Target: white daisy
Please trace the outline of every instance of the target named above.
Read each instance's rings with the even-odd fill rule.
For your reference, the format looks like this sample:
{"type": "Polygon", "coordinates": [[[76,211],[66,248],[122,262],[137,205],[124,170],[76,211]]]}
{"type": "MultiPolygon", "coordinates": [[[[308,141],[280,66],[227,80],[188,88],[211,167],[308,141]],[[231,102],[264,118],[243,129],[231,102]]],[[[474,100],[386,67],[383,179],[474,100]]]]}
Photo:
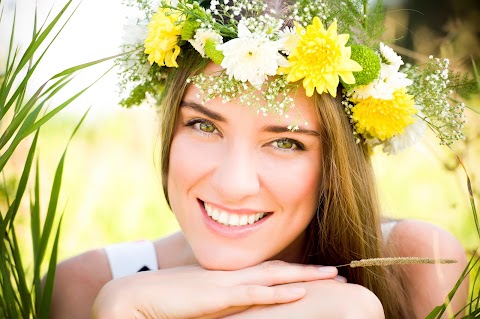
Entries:
{"type": "Polygon", "coordinates": [[[349,94],[351,96],[355,98],[365,99],[369,97],[385,100],[393,99],[393,93],[399,89],[407,87],[413,83],[412,80],[408,79],[406,74],[398,71],[398,68],[391,65],[386,64],[382,62],[380,71],[379,78],[367,85],[354,87],[349,94]]]}
{"type": "Polygon", "coordinates": [[[251,33],[243,22],[244,21],[240,21],[238,27],[238,38],[233,39],[223,44],[218,45],[217,49],[223,52],[224,58],[221,65],[225,70],[230,79],[233,78],[239,81],[245,82],[247,81],[257,88],[261,86],[266,79],[270,76],[276,75],[279,66],[288,66],[288,61],[279,52],[281,43],[278,41],[271,41],[264,35],[251,33]]]}
{"type": "Polygon", "coordinates": [[[400,151],[414,144],[420,140],[424,134],[426,127],[426,125],[424,121],[418,118],[414,123],[406,127],[404,133],[400,135],[392,137],[384,142],[383,151],[390,155],[395,155],[400,151]]]}
{"type": "Polygon", "coordinates": [[[398,71],[399,67],[404,64],[404,63],[402,59],[394,50],[383,43],[380,43],[380,54],[382,58],[383,62],[384,62],[389,65],[391,65],[397,67],[396,71],[398,71]]]}
{"type": "Polygon", "coordinates": [[[196,32],[193,39],[187,41],[200,53],[202,57],[205,57],[205,45],[208,39],[209,40],[214,40],[215,42],[220,44],[223,43],[223,39],[221,35],[220,35],[214,31],[209,29],[205,29],[199,28],[196,32]]]}
{"type": "Polygon", "coordinates": [[[282,30],[279,31],[279,40],[281,44],[280,47],[281,52],[282,52],[288,55],[297,47],[299,41],[299,37],[297,33],[296,32],[295,27],[287,27],[282,30]]]}

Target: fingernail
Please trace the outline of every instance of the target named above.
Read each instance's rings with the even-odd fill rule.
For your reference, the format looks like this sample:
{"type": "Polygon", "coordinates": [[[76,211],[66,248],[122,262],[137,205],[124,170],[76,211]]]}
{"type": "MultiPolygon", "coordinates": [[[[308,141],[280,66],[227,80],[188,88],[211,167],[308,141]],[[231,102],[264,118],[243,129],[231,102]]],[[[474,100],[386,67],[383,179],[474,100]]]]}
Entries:
{"type": "Polygon", "coordinates": [[[335,273],[337,272],[337,268],[332,266],[322,266],[324,267],[319,267],[319,271],[323,273],[335,273]]]}
{"type": "Polygon", "coordinates": [[[304,288],[290,288],[289,290],[288,288],[288,293],[292,295],[303,295],[307,292],[306,291],[304,288]]]}
{"type": "Polygon", "coordinates": [[[345,283],[347,282],[347,279],[344,277],[339,275],[333,278],[333,279],[340,282],[345,283]]]}

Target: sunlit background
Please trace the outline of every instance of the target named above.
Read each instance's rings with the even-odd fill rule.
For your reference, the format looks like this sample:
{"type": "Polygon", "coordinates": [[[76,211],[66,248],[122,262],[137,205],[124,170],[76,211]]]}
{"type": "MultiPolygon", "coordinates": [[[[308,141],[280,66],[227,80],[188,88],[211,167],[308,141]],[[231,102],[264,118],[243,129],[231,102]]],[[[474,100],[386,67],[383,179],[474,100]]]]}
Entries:
{"type": "MultiPolygon", "coordinates": [[[[90,111],[80,130],[69,145],[63,181],[60,208],[64,215],[59,256],[63,259],[90,249],[121,241],[158,238],[179,229],[166,204],[161,188],[158,159],[159,143],[155,110],[147,107],[124,109],[118,105],[117,76],[114,68],[78,100],[42,129],[40,144],[40,160],[42,188],[45,198],[43,205],[47,203],[55,168],[76,124],[89,107],[90,111]]],[[[432,222],[452,232],[462,243],[466,249],[475,249],[479,244],[474,228],[464,173],[456,163],[453,153],[447,148],[438,146],[433,138],[427,137],[419,144],[395,157],[376,154],[373,159],[377,177],[379,193],[385,214],[395,218],[416,218],[432,222]]],[[[479,59],[480,10],[477,1],[388,1],[387,36],[398,40],[396,45],[407,48],[401,51],[407,58],[424,60],[430,54],[450,57],[455,68],[466,70],[471,68],[471,57],[479,59]]],[[[56,73],[66,68],[119,53],[125,19],[133,11],[117,0],[83,0],[67,25],[49,50],[33,83],[30,93],[56,73]]],[[[15,8],[18,27],[15,31],[17,40],[26,46],[30,37],[36,8],[39,22],[44,22],[50,9],[56,14],[66,1],[38,0],[3,0],[0,5],[4,10],[0,31],[0,60],[5,59],[15,8]]],[[[467,142],[459,143],[454,148],[464,162],[478,196],[480,169],[480,115],[468,112],[467,142]]],[[[110,61],[81,73],[68,93],[72,94],[98,78],[113,65],[110,61]]],[[[5,171],[7,183],[14,183],[22,167],[28,144],[19,150],[5,171]]],[[[28,203],[24,203],[26,213],[18,220],[25,223],[24,232],[28,237],[28,203]]],[[[471,101],[472,108],[480,109],[478,98],[471,101]]],[[[57,97],[56,101],[62,102],[68,95],[57,97]]]]}

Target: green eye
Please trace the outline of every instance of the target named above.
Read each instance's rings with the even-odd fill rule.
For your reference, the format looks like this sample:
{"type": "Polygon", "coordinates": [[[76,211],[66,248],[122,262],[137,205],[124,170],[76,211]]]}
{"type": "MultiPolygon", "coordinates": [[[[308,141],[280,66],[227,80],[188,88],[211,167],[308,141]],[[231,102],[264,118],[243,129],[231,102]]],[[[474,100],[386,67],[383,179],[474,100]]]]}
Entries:
{"type": "Polygon", "coordinates": [[[199,129],[202,131],[210,133],[214,132],[216,129],[216,128],[212,123],[208,122],[203,122],[199,123],[199,129]]]}
{"type": "Polygon", "coordinates": [[[291,149],[295,147],[295,145],[293,141],[289,139],[282,139],[275,142],[277,143],[277,147],[283,149],[291,149]]]}

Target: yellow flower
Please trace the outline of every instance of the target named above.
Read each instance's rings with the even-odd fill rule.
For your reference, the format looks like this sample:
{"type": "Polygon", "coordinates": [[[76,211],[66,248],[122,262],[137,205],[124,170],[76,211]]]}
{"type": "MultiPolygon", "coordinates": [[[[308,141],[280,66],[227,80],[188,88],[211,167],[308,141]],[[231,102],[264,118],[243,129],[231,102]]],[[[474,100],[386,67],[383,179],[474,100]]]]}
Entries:
{"type": "Polygon", "coordinates": [[[153,15],[151,20],[148,25],[148,34],[144,43],[145,49],[144,53],[148,54],[148,59],[150,63],[156,62],[159,66],[178,67],[176,59],[180,52],[180,48],[178,44],[179,37],[182,31],[184,20],[180,20],[180,15],[172,12],[171,10],[163,8],[159,8],[157,12],[153,15]]]}
{"type": "Polygon", "coordinates": [[[391,138],[404,132],[406,127],[415,122],[415,120],[412,115],[416,114],[417,110],[414,106],[413,96],[406,94],[406,89],[399,89],[393,93],[393,99],[389,100],[384,100],[371,97],[364,99],[356,99],[352,98],[350,101],[357,104],[352,108],[352,117],[356,124],[356,131],[360,134],[366,134],[369,136],[383,140],[391,138]]]}
{"type": "Polygon", "coordinates": [[[307,96],[312,96],[315,89],[320,94],[328,92],[335,97],[339,83],[339,76],[346,84],[355,84],[355,79],[352,72],[362,71],[362,67],[356,62],[350,59],[351,53],[351,48],[345,46],[349,38],[348,34],[337,35],[337,24],[335,20],[326,31],[319,17],[315,17],[312,24],[304,28],[295,22],[295,26],[300,39],[299,38],[298,46],[294,49],[289,57],[289,66],[280,70],[279,72],[288,73],[287,80],[293,82],[303,79],[303,85],[306,91],[307,96]]]}

